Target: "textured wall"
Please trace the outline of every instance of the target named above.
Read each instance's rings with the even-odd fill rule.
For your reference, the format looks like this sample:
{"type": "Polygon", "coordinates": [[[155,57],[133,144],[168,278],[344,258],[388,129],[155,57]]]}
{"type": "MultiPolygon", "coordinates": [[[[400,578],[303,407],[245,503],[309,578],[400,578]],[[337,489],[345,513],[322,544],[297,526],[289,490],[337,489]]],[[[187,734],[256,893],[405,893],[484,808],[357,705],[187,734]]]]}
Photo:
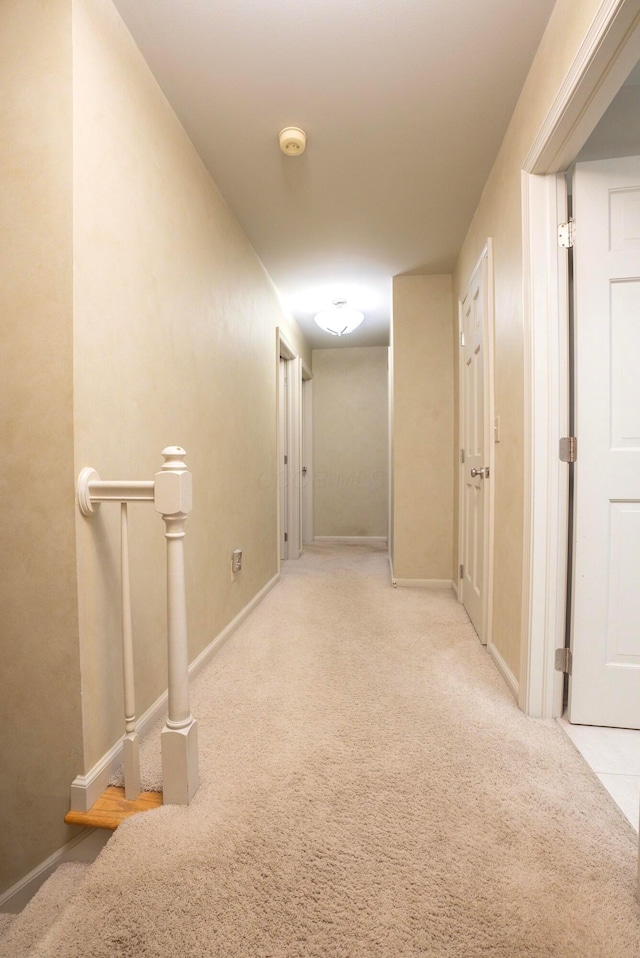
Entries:
{"type": "Polygon", "coordinates": [[[388,347],[362,347],[313,350],[314,468],[314,535],[319,536],[386,536],[388,524],[388,347]]]}
{"type": "MultiPolygon", "coordinates": [[[[495,412],[501,421],[501,441],[496,447],[494,481],[495,497],[495,514],[493,642],[515,676],[519,675],[520,665],[523,555],[524,413],[521,174],[522,164],[539,130],[575,55],[600,5],[600,0],[558,0],[463,246],[454,274],[454,296],[456,300],[462,295],[488,237],[493,237],[495,308],[495,412]]],[[[457,507],[452,574],[457,569],[457,507]]]]}
{"type": "MultiPolygon", "coordinates": [[[[121,736],[119,508],[103,505],[91,521],[79,516],[74,501],[75,476],[83,466],[92,465],[104,478],[151,479],[162,463],[161,448],[175,442],[186,447],[194,481],[195,506],[186,527],[190,659],[195,657],[276,573],[276,327],[280,326],[310,366],[311,357],[299,329],[283,314],[275,288],[203,166],[109,0],[9,0],[0,6],[0,71],[3,100],[0,217],[5,236],[0,297],[5,332],[1,384],[5,459],[0,486],[4,499],[2,576],[2,744],[0,891],[11,886],[77,832],[63,825],[73,777],[89,770],[121,736]],[[243,572],[231,583],[229,559],[236,546],[244,549],[243,572]]],[[[139,715],[166,689],[165,546],[163,522],[150,505],[130,506],[132,586],[137,667],[137,710],[139,715]]]]}
{"type": "Polygon", "coordinates": [[[392,556],[394,576],[406,579],[450,579],[454,482],[451,458],[451,444],[453,440],[453,360],[451,348],[452,304],[452,281],[449,275],[435,276],[397,276],[393,281],[393,540],[392,556]]]}
{"type": "MultiPolygon", "coordinates": [[[[162,462],[161,448],[172,443],[184,446],[194,478],[194,509],[188,521],[186,541],[190,659],[194,658],[277,572],[276,483],[276,326],[287,325],[271,282],[191,144],[109,0],[76,0],[74,21],[75,255],[74,308],[76,468],[92,464],[104,478],[152,478],[162,462]],[[229,559],[237,546],[244,550],[243,572],[231,583],[229,559]]],[[[86,769],[91,768],[121,732],[121,691],[112,679],[119,674],[118,509],[103,505],[96,519],[78,518],[78,564],[86,769]]],[[[164,525],[151,506],[131,506],[132,578],[139,714],[166,688],[164,571],[164,525]]],[[[288,328],[287,338],[300,341],[300,334],[288,328]]]]}
{"type": "Polygon", "coordinates": [[[68,805],[70,783],[81,765],[81,726],[75,560],[72,379],[72,188],[70,0],[5,0],[0,6],[0,140],[0,226],[2,230],[2,276],[0,302],[3,329],[0,386],[3,449],[0,485],[2,504],[2,549],[0,556],[1,657],[0,678],[0,715],[3,732],[0,748],[0,893],[76,833],[62,824],[68,805]]]}

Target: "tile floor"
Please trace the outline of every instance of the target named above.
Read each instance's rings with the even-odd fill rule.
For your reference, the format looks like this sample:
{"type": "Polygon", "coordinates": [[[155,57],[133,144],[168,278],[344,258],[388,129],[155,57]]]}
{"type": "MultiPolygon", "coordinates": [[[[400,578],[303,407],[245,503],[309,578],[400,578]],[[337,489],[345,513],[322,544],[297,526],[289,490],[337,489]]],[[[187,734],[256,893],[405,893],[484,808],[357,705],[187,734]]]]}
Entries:
{"type": "Polygon", "coordinates": [[[571,725],[563,716],[558,722],[605,786],[637,832],[639,825],[640,787],[640,731],[575,725],[571,725]]]}

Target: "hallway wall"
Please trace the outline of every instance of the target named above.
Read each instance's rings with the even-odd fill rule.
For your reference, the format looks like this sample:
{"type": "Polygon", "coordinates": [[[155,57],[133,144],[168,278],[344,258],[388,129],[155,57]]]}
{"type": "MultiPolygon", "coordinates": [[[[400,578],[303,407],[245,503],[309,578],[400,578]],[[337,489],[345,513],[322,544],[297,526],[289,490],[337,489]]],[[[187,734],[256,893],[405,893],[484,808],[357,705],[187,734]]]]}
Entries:
{"type": "Polygon", "coordinates": [[[451,275],[427,276],[394,276],[393,285],[392,357],[393,371],[392,425],[393,440],[392,557],[394,577],[407,580],[450,580],[451,572],[454,478],[451,445],[453,437],[453,359],[451,351],[451,331],[453,320],[451,275]]]}
{"type": "MultiPolygon", "coordinates": [[[[74,504],[75,476],[87,464],[108,479],[152,479],[162,464],[161,449],[170,444],[184,445],[194,480],[194,508],[187,522],[186,549],[190,660],[200,653],[277,573],[276,478],[276,327],[281,327],[309,366],[312,358],[299,329],[283,312],[271,281],[162,94],[110,0],[10,0],[0,6],[0,74],[8,104],[2,142],[12,144],[1,169],[0,214],[6,237],[1,294],[8,327],[4,346],[7,369],[2,381],[7,441],[3,565],[3,708],[7,733],[3,743],[1,893],[78,832],[62,825],[74,776],[87,773],[123,733],[120,658],[119,508],[104,503],[95,518],[82,518],[74,504]],[[230,582],[231,551],[244,549],[243,571],[230,582]]],[[[166,689],[165,527],[151,505],[134,504],[129,509],[138,716],[166,689]]]]}
{"type": "Polygon", "coordinates": [[[62,821],[68,807],[69,785],[81,765],[82,754],[75,562],[72,378],[72,148],[71,137],[72,84],[70,52],[71,3],[67,0],[5,0],[0,6],[0,87],[2,91],[0,173],[0,227],[3,235],[0,305],[3,326],[0,398],[3,449],[0,488],[2,504],[2,549],[0,553],[0,606],[2,610],[0,688],[1,743],[0,748],[0,892],[66,840],[71,832],[62,821]]]}
{"type": "MultiPolygon", "coordinates": [[[[493,612],[493,642],[517,682],[520,671],[520,653],[522,638],[522,601],[524,493],[524,356],[523,328],[521,171],[523,162],[583,40],[601,4],[599,0],[558,0],[527,79],[458,259],[454,277],[454,300],[459,300],[488,237],[493,237],[495,312],[495,411],[501,422],[501,442],[496,445],[494,481],[495,487],[495,550],[493,612]]],[[[457,568],[457,500],[456,509],[452,576],[457,568]]],[[[454,332],[453,349],[456,354],[458,347],[454,332]]],[[[456,450],[458,414],[456,406],[456,450]]],[[[458,395],[456,363],[456,403],[458,395]]]]}
{"type": "MultiPolygon", "coordinates": [[[[283,325],[304,356],[304,343],[283,315],[272,284],[155,81],[110,0],[75,0],[74,51],[75,233],[74,342],[75,468],[92,465],[105,477],[152,478],[162,463],[161,451],[167,444],[183,445],[194,480],[194,508],[186,527],[190,655],[192,660],[277,572],[275,469],[276,413],[275,327],[283,325]],[[232,583],[229,570],[232,550],[244,549],[243,571],[232,583]]],[[[121,731],[120,692],[112,690],[110,677],[119,672],[118,510],[103,506],[95,519],[77,518],[85,761],[88,770],[111,745],[121,731]]],[[[151,507],[130,507],[139,713],[149,706],[166,688],[163,522],[151,507]]]]}
{"type": "Polygon", "coordinates": [[[319,536],[347,536],[386,537],[388,524],[388,347],[359,347],[351,348],[317,349],[313,351],[313,395],[314,535],[319,536]]]}

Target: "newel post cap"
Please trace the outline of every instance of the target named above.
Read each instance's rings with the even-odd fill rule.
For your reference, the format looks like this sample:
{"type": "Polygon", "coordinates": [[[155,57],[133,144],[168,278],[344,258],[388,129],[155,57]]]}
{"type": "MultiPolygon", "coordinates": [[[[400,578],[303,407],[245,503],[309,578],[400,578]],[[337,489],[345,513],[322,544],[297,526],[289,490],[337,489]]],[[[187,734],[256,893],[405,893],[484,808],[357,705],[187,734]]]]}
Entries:
{"type": "Polygon", "coordinates": [[[182,447],[176,446],[168,446],[161,452],[165,460],[160,471],[155,475],[154,492],[154,508],[163,515],[187,515],[192,509],[192,475],[188,470],[184,461],[186,453],[182,447]]]}

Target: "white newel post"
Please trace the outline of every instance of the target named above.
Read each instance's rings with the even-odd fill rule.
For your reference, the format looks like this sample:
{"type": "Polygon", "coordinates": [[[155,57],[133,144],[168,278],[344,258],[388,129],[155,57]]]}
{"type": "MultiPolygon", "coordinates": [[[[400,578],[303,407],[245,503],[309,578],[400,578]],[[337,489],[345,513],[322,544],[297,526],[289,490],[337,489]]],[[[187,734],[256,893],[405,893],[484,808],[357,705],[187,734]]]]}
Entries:
{"type": "Polygon", "coordinates": [[[184,571],[184,525],[192,506],[192,477],[184,462],[185,450],[176,446],[162,450],[165,461],[160,472],[155,475],[154,504],[165,523],[165,535],[167,542],[168,710],[167,720],[161,736],[163,781],[163,803],[168,804],[188,804],[199,786],[197,724],[190,712],[185,578],[184,571]]]}
{"type": "Polygon", "coordinates": [[[123,758],[125,777],[125,798],[133,800],[140,795],[139,743],[136,722],[133,644],[129,569],[127,502],[153,502],[164,521],[167,544],[168,674],[168,717],[162,735],[163,803],[168,804],[188,804],[199,786],[197,725],[190,712],[185,578],[184,571],[184,524],[192,506],[192,477],[185,464],[185,450],[177,445],[163,449],[164,464],[154,480],[101,480],[94,468],[86,467],[79,473],[77,484],[78,507],[85,517],[93,517],[102,502],[119,502],[121,506],[121,567],[123,674],[125,717],[125,734],[123,740],[123,758]]]}

